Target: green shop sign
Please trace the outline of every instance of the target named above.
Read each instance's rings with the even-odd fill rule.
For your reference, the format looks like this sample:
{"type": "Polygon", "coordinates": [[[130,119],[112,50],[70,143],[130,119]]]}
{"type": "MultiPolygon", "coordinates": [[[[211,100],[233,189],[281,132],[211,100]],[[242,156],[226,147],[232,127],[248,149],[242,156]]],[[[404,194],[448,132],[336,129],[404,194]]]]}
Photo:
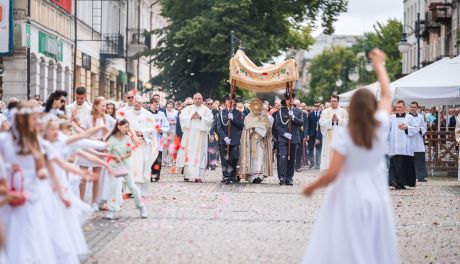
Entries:
{"type": "Polygon", "coordinates": [[[124,85],[127,85],[128,83],[128,77],[126,73],[122,71],[119,71],[118,80],[118,82],[124,85]]]}
{"type": "Polygon", "coordinates": [[[63,61],[63,42],[62,40],[58,40],[56,37],[45,34],[47,33],[39,32],[39,52],[58,61],[63,61]]]}

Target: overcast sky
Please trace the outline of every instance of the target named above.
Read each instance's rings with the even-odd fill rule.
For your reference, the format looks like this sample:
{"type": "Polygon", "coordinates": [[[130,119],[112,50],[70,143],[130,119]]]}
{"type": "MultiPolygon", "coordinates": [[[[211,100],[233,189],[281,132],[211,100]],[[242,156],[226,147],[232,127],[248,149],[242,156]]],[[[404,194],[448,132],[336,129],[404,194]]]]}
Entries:
{"type": "MultiPolygon", "coordinates": [[[[373,31],[373,25],[377,22],[384,22],[389,18],[396,18],[402,21],[403,15],[403,0],[349,0],[348,11],[339,16],[338,20],[335,24],[335,34],[344,35],[361,35],[365,32],[373,31]]],[[[313,35],[316,36],[321,33],[321,29],[316,29],[313,35]]]]}

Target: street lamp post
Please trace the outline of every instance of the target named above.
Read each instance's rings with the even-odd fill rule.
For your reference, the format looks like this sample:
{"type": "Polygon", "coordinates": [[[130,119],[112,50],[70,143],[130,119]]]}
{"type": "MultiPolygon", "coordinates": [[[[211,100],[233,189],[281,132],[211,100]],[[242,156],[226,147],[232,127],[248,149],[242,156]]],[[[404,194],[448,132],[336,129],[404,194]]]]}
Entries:
{"type": "MultiPolygon", "coordinates": [[[[416,46],[417,44],[417,69],[420,69],[420,39],[422,38],[421,31],[421,26],[420,26],[423,22],[420,21],[420,13],[417,13],[417,20],[414,28],[409,25],[402,25],[409,28],[415,35],[417,41],[416,46]]],[[[412,45],[407,41],[407,33],[403,32],[402,35],[401,40],[398,45],[398,48],[401,53],[407,53],[409,49],[410,49],[412,45]]]]}

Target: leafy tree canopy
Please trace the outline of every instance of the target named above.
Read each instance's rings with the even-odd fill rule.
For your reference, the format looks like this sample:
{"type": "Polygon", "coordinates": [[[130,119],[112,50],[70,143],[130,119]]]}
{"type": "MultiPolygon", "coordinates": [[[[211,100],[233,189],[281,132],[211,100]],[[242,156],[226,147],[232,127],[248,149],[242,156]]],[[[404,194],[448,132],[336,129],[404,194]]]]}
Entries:
{"type": "Polygon", "coordinates": [[[379,48],[385,52],[388,58],[386,64],[391,80],[396,80],[402,73],[401,54],[398,49],[398,44],[400,40],[402,32],[402,23],[395,19],[389,19],[385,24],[377,23],[374,27],[374,31],[365,33],[363,38],[359,39],[357,43],[352,48],[338,47],[334,47],[325,50],[311,61],[310,68],[311,80],[308,89],[308,94],[301,99],[307,100],[308,103],[312,103],[317,100],[327,101],[331,94],[335,93],[339,94],[355,88],[358,86],[369,84],[375,82],[375,73],[366,71],[366,66],[369,62],[367,58],[368,52],[374,48],[379,48]],[[350,73],[354,73],[359,75],[359,79],[355,81],[349,80],[350,73]],[[336,85],[338,78],[342,83],[341,87],[336,85]]]}
{"type": "Polygon", "coordinates": [[[339,13],[346,11],[347,0],[186,0],[160,0],[162,7],[162,16],[169,20],[169,25],[151,33],[159,35],[160,39],[158,46],[145,54],[154,56],[153,63],[162,70],[161,74],[154,79],[153,83],[159,85],[168,90],[171,94],[180,99],[199,91],[206,97],[217,97],[228,91],[228,65],[230,57],[230,34],[232,30],[241,43],[236,43],[235,48],[241,44],[250,58],[257,64],[270,61],[282,51],[291,48],[298,48],[307,49],[313,42],[310,25],[314,25],[316,20],[320,20],[325,32],[329,34],[333,33],[333,25],[339,13]]]}

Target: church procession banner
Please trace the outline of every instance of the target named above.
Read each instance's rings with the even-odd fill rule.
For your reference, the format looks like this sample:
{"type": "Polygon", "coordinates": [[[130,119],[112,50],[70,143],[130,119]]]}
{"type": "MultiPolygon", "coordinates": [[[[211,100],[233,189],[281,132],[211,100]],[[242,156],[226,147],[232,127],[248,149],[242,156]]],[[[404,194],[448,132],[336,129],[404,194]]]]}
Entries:
{"type": "Polygon", "coordinates": [[[12,4],[12,0],[0,0],[0,54],[11,54],[13,47],[13,21],[12,4]]]}
{"type": "Polygon", "coordinates": [[[272,65],[265,67],[258,67],[247,57],[243,51],[238,50],[230,61],[230,81],[236,81],[236,86],[240,88],[255,92],[265,93],[277,91],[286,87],[286,83],[297,80],[299,76],[297,65],[294,59],[290,59],[276,65],[272,65]]]}

